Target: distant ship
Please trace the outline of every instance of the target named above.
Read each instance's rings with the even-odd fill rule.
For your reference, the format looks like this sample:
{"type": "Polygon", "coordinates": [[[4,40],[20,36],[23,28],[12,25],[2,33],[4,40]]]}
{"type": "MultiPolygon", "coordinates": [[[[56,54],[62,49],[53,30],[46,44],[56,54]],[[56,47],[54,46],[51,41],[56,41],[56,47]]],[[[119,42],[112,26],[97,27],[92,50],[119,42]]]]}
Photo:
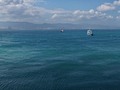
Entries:
{"type": "Polygon", "coordinates": [[[93,33],[91,29],[90,29],[88,30],[87,31],[87,35],[89,36],[93,36],[93,33]]]}
{"type": "Polygon", "coordinates": [[[64,30],[62,28],[60,32],[64,32],[64,30]]]}

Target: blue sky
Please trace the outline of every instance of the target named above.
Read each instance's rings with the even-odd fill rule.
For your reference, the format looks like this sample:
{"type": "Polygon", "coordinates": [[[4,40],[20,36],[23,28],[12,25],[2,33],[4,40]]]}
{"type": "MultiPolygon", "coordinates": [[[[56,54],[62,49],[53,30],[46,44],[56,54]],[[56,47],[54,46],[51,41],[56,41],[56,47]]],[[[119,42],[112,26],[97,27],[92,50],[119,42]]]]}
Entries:
{"type": "Polygon", "coordinates": [[[103,25],[110,26],[117,28],[120,27],[120,0],[81,0],[0,0],[0,22],[4,22],[8,21],[13,22],[22,22],[41,23],[65,23],[82,24],[93,24],[99,26],[103,25]]]}
{"type": "Polygon", "coordinates": [[[41,6],[44,7],[51,9],[62,8],[68,10],[74,10],[78,9],[83,10],[96,9],[96,7],[106,2],[109,2],[110,3],[114,1],[115,0],[86,0],[88,1],[84,0],[46,0],[46,3],[38,3],[40,4],[36,3],[36,4],[41,7],[41,6]]]}

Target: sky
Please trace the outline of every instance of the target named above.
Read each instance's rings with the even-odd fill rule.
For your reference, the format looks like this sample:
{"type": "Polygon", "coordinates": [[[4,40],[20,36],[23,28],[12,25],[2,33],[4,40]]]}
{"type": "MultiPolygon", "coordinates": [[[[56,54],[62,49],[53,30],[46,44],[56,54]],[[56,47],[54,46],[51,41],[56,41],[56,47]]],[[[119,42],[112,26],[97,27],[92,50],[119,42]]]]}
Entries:
{"type": "Polygon", "coordinates": [[[82,24],[90,24],[103,25],[116,27],[120,27],[120,0],[0,0],[0,22],[24,22],[37,23],[41,24],[42,23],[53,23],[51,24],[58,23],[63,23],[82,24]]]}

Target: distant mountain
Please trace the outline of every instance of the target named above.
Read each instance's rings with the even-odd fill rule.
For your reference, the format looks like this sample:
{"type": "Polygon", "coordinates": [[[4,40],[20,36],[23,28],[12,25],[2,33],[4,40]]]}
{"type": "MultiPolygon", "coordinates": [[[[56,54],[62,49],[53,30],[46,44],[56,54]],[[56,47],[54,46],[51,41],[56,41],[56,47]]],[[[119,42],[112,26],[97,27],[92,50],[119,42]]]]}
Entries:
{"type": "Polygon", "coordinates": [[[88,24],[77,24],[63,23],[49,24],[50,23],[37,24],[25,22],[0,22],[0,30],[4,30],[2,29],[7,30],[44,30],[48,29],[46,30],[53,29],[62,29],[60,28],[69,29],[85,29],[89,28],[94,29],[109,29],[113,27],[111,26],[99,25],[95,24],[91,24],[90,26],[90,23],[88,27],[88,24]]]}
{"type": "Polygon", "coordinates": [[[78,24],[71,24],[67,23],[63,24],[60,23],[54,24],[45,23],[41,24],[37,24],[25,22],[0,22],[0,29],[8,29],[21,30],[34,30],[47,29],[62,29],[60,28],[69,29],[79,29],[83,27],[78,24]]]}

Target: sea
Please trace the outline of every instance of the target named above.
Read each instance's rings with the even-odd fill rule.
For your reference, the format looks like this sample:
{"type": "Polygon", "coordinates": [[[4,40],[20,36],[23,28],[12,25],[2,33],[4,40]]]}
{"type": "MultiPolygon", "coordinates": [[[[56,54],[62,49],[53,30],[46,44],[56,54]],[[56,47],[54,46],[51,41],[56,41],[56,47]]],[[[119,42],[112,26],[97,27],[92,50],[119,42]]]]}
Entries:
{"type": "Polygon", "coordinates": [[[66,30],[62,33],[58,30],[17,30],[0,31],[0,90],[120,90],[120,30],[93,30],[94,36],[87,36],[86,32],[88,31],[86,30],[66,30]]]}

